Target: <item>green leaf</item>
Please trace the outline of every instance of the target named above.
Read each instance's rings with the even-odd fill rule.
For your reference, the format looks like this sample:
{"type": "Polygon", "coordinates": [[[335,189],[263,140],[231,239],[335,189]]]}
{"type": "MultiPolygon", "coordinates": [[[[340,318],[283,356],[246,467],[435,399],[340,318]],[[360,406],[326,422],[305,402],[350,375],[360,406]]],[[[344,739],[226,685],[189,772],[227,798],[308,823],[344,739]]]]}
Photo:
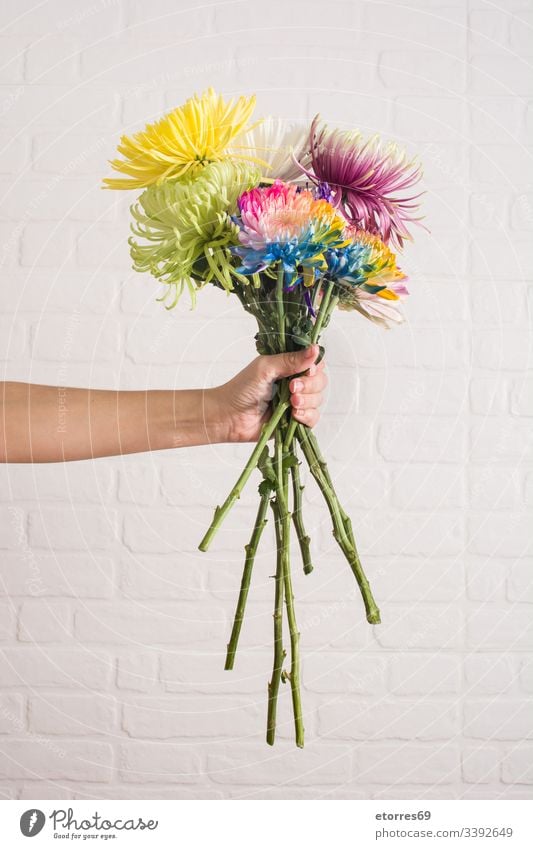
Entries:
{"type": "Polygon", "coordinates": [[[285,457],[282,462],[282,466],[284,471],[286,471],[295,466],[299,466],[299,462],[295,456],[292,454],[285,457]]]}
{"type": "Polygon", "coordinates": [[[264,479],[260,484],[258,488],[259,494],[262,497],[269,494],[273,489],[273,485],[270,480],[264,479]]]}
{"type": "Polygon", "coordinates": [[[297,344],[305,348],[309,347],[311,343],[311,339],[310,335],[298,335],[293,333],[291,336],[292,340],[297,344]]]}

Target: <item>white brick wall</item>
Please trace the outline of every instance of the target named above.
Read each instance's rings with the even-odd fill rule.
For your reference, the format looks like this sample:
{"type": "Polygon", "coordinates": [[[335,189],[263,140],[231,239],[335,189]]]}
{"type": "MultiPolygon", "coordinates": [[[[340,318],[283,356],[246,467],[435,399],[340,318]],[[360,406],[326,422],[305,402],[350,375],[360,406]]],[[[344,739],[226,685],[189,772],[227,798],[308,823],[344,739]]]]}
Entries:
{"type": "Polygon", "coordinates": [[[425,798],[521,798],[530,794],[532,673],[526,657],[532,647],[531,530],[525,513],[533,492],[531,357],[527,304],[533,290],[531,131],[532,0],[331,0],[214,2],[197,10],[183,0],[47,0],[4,0],[1,13],[0,140],[0,340],[3,379],[124,388],[208,385],[224,379],[254,355],[252,323],[231,300],[208,290],[192,314],[185,303],[169,317],[155,301],[156,284],[129,271],[127,197],[98,188],[122,130],[131,131],[210,83],[227,93],[257,91],[259,111],[309,119],[318,109],[331,122],[396,138],[424,160],[428,235],[421,231],[404,259],[413,290],[404,327],[386,333],[353,316],[339,315],[328,342],[331,384],[319,434],[350,513],[383,610],[383,626],[367,627],[347,568],[334,549],[328,518],[310,482],[305,492],[317,557],[312,576],[294,575],[302,638],[306,750],[294,750],[288,694],[280,702],[280,738],[272,751],[263,742],[267,681],[270,671],[273,538],[267,533],[255,574],[235,672],[223,672],[223,659],[256,492],[250,485],[208,555],[195,550],[216,504],[250,448],[227,446],[47,467],[0,468],[0,796],[27,798],[425,798]]]}

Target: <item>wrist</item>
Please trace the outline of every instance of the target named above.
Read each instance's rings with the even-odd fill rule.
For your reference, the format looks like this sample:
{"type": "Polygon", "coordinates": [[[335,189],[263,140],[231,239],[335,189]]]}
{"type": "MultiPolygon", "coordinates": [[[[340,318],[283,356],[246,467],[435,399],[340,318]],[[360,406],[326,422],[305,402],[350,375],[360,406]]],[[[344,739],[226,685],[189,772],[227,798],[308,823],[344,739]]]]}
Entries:
{"type": "Polygon", "coordinates": [[[200,430],[202,437],[202,444],[221,443],[225,443],[234,441],[232,435],[231,422],[228,410],[219,387],[215,387],[201,390],[195,390],[198,394],[198,399],[200,406],[200,430]]]}
{"type": "Polygon", "coordinates": [[[174,448],[231,441],[228,416],[224,414],[224,408],[216,388],[183,390],[155,392],[153,402],[154,441],[160,448],[174,448]]]}

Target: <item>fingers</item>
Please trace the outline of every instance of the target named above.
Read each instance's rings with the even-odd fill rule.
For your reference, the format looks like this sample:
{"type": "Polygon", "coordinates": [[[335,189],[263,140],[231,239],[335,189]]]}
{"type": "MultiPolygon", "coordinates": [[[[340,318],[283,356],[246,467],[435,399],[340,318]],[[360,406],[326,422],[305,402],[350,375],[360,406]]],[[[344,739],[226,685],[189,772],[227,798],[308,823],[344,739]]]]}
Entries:
{"type": "Polygon", "coordinates": [[[311,345],[309,348],[301,351],[275,355],[261,356],[254,361],[262,378],[271,381],[297,374],[289,383],[290,397],[293,418],[309,427],[313,427],[319,419],[319,409],[323,400],[322,394],[327,384],[323,360],[316,366],[315,361],[319,354],[319,345],[311,345]]]}
{"type": "Polygon", "coordinates": [[[308,373],[292,380],[289,385],[290,393],[301,394],[312,394],[321,393],[325,388],[327,384],[327,377],[324,371],[324,363],[323,361],[318,365],[308,369],[308,373]]]}
{"type": "Polygon", "coordinates": [[[302,423],[312,427],[316,424],[319,418],[319,409],[323,401],[323,391],[327,384],[327,378],[324,369],[324,365],[322,361],[318,366],[313,366],[313,373],[309,370],[307,374],[292,380],[289,385],[293,418],[302,423]]]}
{"type": "Polygon", "coordinates": [[[319,349],[318,345],[311,345],[310,347],[302,351],[266,356],[260,358],[262,367],[268,372],[267,377],[272,380],[275,380],[282,377],[288,377],[293,374],[301,372],[311,368],[315,368],[314,363],[319,354],[319,349]]]}
{"type": "Polygon", "coordinates": [[[291,406],[295,409],[303,410],[304,409],[312,409],[320,407],[323,401],[322,393],[307,393],[309,394],[291,393],[291,406]]]}
{"type": "Polygon", "coordinates": [[[310,427],[314,427],[318,421],[320,416],[318,408],[313,409],[293,409],[292,415],[297,421],[310,427]]]}
{"type": "Polygon", "coordinates": [[[308,369],[306,373],[310,376],[315,376],[318,372],[323,370],[325,366],[325,363],[323,359],[317,366],[314,362],[308,369]]]}

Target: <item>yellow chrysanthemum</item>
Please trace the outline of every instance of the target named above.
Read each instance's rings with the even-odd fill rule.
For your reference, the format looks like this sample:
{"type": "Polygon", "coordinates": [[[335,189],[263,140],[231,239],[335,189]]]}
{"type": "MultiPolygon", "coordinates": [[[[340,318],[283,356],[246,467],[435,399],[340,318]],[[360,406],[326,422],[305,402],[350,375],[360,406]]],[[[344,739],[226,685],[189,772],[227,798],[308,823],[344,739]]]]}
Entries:
{"type": "MultiPolygon", "coordinates": [[[[350,226],[346,228],[346,233],[353,242],[367,251],[364,263],[364,270],[365,282],[374,286],[388,286],[392,283],[406,279],[404,273],[396,266],[396,256],[388,246],[376,235],[350,226]]],[[[380,298],[397,301],[398,297],[391,288],[386,288],[377,293],[380,298]]]]}
{"type": "Polygon", "coordinates": [[[122,138],[117,150],[125,158],[112,160],[110,164],[116,170],[129,178],[107,178],[103,181],[109,189],[138,189],[180,178],[186,175],[190,177],[208,164],[221,160],[229,155],[227,149],[239,134],[248,129],[247,125],[255,106],[255,97],[242,96],[235,100],[226,101],[211,88],[199,96],[194,96],[155,123],[147,125],[144,131],[122,138]]]}

